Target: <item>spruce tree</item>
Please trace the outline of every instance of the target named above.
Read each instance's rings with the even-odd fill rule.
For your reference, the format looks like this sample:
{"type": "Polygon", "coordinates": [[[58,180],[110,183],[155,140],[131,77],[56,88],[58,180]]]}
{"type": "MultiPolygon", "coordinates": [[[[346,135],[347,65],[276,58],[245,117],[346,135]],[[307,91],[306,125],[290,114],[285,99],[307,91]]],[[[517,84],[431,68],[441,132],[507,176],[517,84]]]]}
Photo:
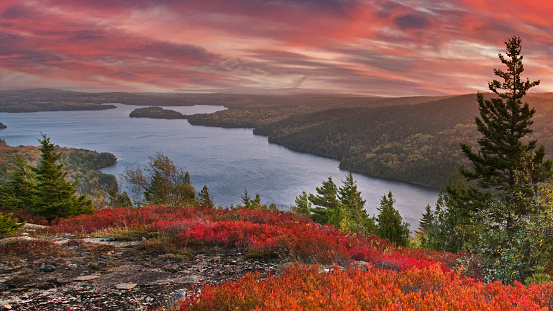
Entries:
{"type": "Polygon", "coordinates": [[[301,195],[297,196],[295,200],[296,206],[292,207],[294,212],[304,216],[310,217],[311,215],[311,209],[312,205],[310,201],[309,200],[309,196],[306,191],[303,191],[301,195]]]}
{"type": "Polygon", "coordinates": [[[200,205],[201,205],[209,207],[214,207],[215,205],[213,201],[213,199],[209,193],[209,191],[207,185],[204,185],[204,186],[199,194],[198,199],[199,197],[200,205]]]}
{"type": "Polygon", "coordinates": [[[72,183],[66,180],[67,172],[63,169],[64,165],[58,163],[62,153],[56,153],[54,144],[50,143],[50,139],[44,133],[40,141],[41,160],[39,164],[33,171],[36,175],[36,185],[34,191],[32,206],[33,212],[44,217],[50,221],[56,218],[65,218],[86,213],[91,213],[93,210],[93,202],[84,195],[77,196],[75,186],[77,182],[72,183]]]}
{"type": "Polygon", "coordinates": [[[259,193],[256,193],[256,197],[251,202],[251,208],[254,209],[266,209],[266,206],[263,206],[261,203],[260,197],[259,193]]]}
{"type": "Polygon", "coordinates": [[[427,205],[425,209],[425,213],[423,214],[421,219],[419,223],[420,230],[425,233],[429,232],[434,222],[434,214],[432,210],[431,209],[430,205],[427,205]]]}
{"type": "Polygon", "coordinates": [[[471,208],[473,213],[484,208],[490,199],[499,199],[505,202],[510,202],[506,206],[512,210],[506,210],[497,217],[499,222],[503,216],[507,231],[513,231],[519,216],[532,212],[532,207],[527,200],[536,192],[538,183],[550,179],[553,173],[551,161],[544,161],[545,150],[543,146],[537,147],[537,141],[533,139],[528,140],[529,136],[533,131],[530,127],[533,123],[532,118],[536,109],[530,109],[528,103],[523,103],[522,99],[530,88],[539,84],[540,80],[531,82],[528,78],[524,82],[520,77],[524,70],[521,52],[521,41],[519,37],[513,36],[506,43],[506,57],[499,53],[499,58],[508,70],[494,69],[494,74],[504,81],[494,80],[488,84],[489,88],[496,96],[490,99],[485,99],[482,93],[477,94],[480,116],[475,119],[478,131],[483,135],[478,141],[480,147],[478,151],[473,151],[471,147],[465,144],[461,144],[462,151],[472,163],[472,170],[461,168],[461,172],[469,181],[476,181],[476,186],[472,188],[471,194],[472,198],[467,197],[467,201],[473,201],[471,208]]]}
{"type": "Polygon", "coordinates": [[[337,197],[338,191],[337,187],[330,176],[328,180],[323,182],[321,187],[316,187],[317,195],[310,194],[309,199],[315,207],[311,208],[311,218],[316,222],[323,224],[332,224],[339,228],[339,223],[335,223],[341,211],[340,202],[337,197]]]}
{"type": "Polygon", "coordinates": [[[392,192],[389,192],[388,196],[383,196],[381,200],[380,206],[378,209],[379,213],[377,217],[378,227],[376,232],[378,237],[388,239],[394,242],[398,246],[407,246],[410,232],[408,228],[409,224],[404,222],[400,214],[393,206],[395,201],[392,196],[392,192]]]}
{"type": "Polygon", "coordinates": [[[8,174],[7,179],[0,187],[0,209],[11,210],[30,207],[32,200],[34,186],[35,184],[34,175],[24,156],[16,156],[12,158],[13,170],[8,174]]]}
{"type": "Polygon", "coordinates": [[[1,213],[0,214],[0,236],[5,235],[12,234],[14,233],[25,224],[25,222],[19,223],[18,223],[16,219],[12,219],[11,216],[14,214],[10,213],[5,215],[1,213]]]}
{"type": "Polygon", "coordinates": [[[376,226],[374,222],[374,218],[370,217],[364,207],[366,201],[362,199],[360,190],[358,191],[357,186],[354,180],[351,171],[347,176],[345,181],[343,181],[343,185],[338,190],[338,195],[343,211],[343,222],[347,225],[347,229],[350,231],[367,235],[375,234],[376,226]]]}
{"type": "Polygon", "coordinates": [[[251,208],[252,202],[252,200],[247,191],[245,188],[244,193],[241,197],[242,203],[243,206],[247,208],[251,208]]]}

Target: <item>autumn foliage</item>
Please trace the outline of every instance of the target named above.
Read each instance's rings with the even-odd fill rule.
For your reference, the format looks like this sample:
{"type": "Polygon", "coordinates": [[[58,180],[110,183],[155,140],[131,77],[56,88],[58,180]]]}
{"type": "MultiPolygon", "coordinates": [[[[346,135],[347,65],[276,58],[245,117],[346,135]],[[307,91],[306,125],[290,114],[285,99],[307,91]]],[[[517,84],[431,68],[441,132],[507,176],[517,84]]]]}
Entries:
{"type": "Polygon", "coordinates": [[[380,310],[546,310],[553,307],[553,284],[534,284],[526,287],[517,282],[512,286],[506,286],[498,282],[490,283],[486,285],[461,276],[458,272],[444,272],[437,264],[422,269],[414,268],[399,272],[368,267],[368,271],[350,269],[343,271],[335,268],[328,273],[321,273],[316,266],[297,266],[288,270],[284,274],[260,280],[260,274],[250,273],[238,281],[225,283],[219,286],[208,286],[181,302],[180,310],[192,311],[207,310],[380,310]]]}
{"type": "Polygon", "coordinates": [[[207,285],[181,303],[181,310],[427,310],[545,310],[553,307],[553,284],[532,284],[526,287],[518,283],[509,286],[498,282],[486,284],[462,274],[457,260],[464,254],[453,254],[423,249],[412,249],[397,247],[390,241],[372,236],[345,233],[331,226],[314,223],[309,218],[292,213],[238,208],[221,210],[206,207],[176,208],[150,206],[138,209],[106,209],[60,221],[57,225],[50,228],[52,232],[83,233],[125,229],[142,228],[170,238],[171,242],[184,247],[220,247],[238,249],[251,256],[277,256],[285,260],[314,265],[308,266],[298,265],[281,275],[264,277],[255,273],[248,274],[242,279],[217,286],[207,285]],[[321,272],[318,265],[335,266],[327,273],[321,272]],[[336,264],[346,268],[341,271],[336,264]]]}

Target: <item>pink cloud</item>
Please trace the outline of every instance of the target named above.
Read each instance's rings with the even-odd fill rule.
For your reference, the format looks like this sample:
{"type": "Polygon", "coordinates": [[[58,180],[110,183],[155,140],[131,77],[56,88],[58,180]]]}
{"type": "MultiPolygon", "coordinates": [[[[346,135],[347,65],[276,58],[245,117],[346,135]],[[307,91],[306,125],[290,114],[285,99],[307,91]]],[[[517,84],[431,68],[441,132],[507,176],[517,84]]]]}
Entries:
{"type": "MultiPolygon", "coordinates": [[[[0,38],[4,47],[0,52],[0,71],[18,72],[48,83],[67,84],[116,86],[122,89],[166,89],[276,87],[290,86],[329,89],[345,92],[364,93],[377,92],[381,95],[438,94],[461,93],[474,90],[476,84],[484,86],[493,76],[492,67],[499,65],[496,54],[504,49],[503,41],[513,34],[521,35],[527,59],[540,62],[539,68],[533,69],[531,62],[526,65],[529,76],[552,72],[553,67],[550,29],[553,4],[537,1],[527,4],[520,0],[510,0],[506,6],[492,0],[482,1],[468,0],[451,2],[443,1],[417,0],[399,4],[394,1],[356,0],[283,0],[279,1],[233,0],[200,1],[154,0],[4,0],[0,5],[0,38]]],[[[541,84],[553,86],[546,76],[541,84]]]]}

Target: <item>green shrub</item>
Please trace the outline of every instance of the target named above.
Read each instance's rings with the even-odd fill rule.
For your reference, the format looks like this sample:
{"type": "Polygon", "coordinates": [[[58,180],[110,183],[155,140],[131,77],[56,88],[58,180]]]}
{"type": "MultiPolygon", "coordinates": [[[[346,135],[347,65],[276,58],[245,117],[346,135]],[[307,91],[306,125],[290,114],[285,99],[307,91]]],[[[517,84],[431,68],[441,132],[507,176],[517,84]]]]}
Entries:
{"type": "Polygon", "coordinates": [[[18,231],[18,229],[24,225],[26,223],[18,223],[16,219],[11,219],[12,213],[9,214],[5,214],[7,215],[0,214],[0,234],[4,235],[5,234],[12,234],[18,231]]]}
{"type": "Polygon", "coordinates": [[[545,269],[543,266],[537,266],[535,269],[535,273],[533,273],[531,277],[527,277],[525,280],[525,284],[528,285],[532,283],[546,283],[551,282],[551,276],[548,274],[544,273],[545,269]]]}

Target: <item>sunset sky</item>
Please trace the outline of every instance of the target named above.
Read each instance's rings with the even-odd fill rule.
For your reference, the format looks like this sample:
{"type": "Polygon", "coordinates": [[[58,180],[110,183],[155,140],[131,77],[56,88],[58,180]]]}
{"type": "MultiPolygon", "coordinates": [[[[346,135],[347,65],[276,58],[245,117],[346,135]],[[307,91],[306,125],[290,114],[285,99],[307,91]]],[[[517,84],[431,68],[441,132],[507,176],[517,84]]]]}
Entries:
{"type": "Polygon", "coordinates": [[[446,1],[420,0],[127,0],[0,0],[0,89],[50,87],[84,91],[105,91],[268,92],[275,91],[336,92],[354,94],[392,96],[456,94],[487,90],[487,82],[495,78],[493,68],[504,68],[496,56],[505,49],[504,41],[514,34],[522,38],[525,69],[524,76],[543,83],[533,91],[546,92],[553,91],[553,0],[468,0],[446,1]]]}

